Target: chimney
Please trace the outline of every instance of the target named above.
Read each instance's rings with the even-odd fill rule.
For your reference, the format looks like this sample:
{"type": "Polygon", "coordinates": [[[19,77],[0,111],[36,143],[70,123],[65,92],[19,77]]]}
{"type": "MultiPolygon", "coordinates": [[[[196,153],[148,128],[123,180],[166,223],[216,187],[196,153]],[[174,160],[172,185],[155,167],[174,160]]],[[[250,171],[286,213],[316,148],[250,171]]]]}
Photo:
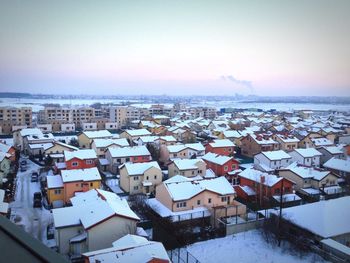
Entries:
{"type": "Polygon", "coordinates": [[[262,185],[263,184],[265,183],[265,176],[263,174],[260,179],[262,185]]]}

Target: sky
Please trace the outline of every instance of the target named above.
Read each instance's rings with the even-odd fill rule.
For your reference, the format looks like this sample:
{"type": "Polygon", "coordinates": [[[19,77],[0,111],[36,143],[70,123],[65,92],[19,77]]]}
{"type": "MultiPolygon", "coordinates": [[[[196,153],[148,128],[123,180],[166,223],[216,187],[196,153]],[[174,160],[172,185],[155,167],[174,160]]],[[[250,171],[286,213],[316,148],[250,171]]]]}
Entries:
{"type": "Polygon", "coordinates": [[[154,0],[140,1],[64,1],[0,0],[0,91],[57,94],[86,94],[111,95],[122,94],[221,95],[247,94],[274,96],[350,96],[350,7],[350,0],[242,1],[208,1],[154,0]]]}

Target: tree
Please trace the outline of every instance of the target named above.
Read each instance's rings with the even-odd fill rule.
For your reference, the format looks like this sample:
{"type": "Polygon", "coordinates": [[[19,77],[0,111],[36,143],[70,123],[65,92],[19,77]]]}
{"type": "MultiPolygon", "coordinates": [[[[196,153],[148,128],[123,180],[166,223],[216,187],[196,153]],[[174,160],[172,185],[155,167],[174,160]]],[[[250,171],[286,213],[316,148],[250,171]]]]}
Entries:
{"type": "Polygon", "coordinates": [[[69,143],[70,145],[75,147],[79,147],[79,143],[77,139],[76,138],[72,138],[69,143]]]}
{"type": "Polygon", "coordinates": [[[155,145],[151,143],[147,143],[146,146],[149,152],[151,153],[152,159],[158,161],[160,157],[160,151],[155,145]]]}

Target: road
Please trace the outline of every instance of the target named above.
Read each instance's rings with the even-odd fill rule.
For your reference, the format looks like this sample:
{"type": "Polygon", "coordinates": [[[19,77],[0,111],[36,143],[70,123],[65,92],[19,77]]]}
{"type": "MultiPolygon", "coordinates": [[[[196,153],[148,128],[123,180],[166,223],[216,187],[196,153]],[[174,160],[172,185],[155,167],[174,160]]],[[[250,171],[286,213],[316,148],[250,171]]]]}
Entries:
{"type": "Polygon", "coordinates": [[[46,238],[46,233],[47,225],[53,222],[52,215],[48,209],[47,211],[44,207],[40,208],[33,208],[33,194],[36,192],[40,192],[40,182],[31,182],[31,173],[34,171],[39,171],[40,167],[36,164],[32,162],[28,159],[21,157],[21,160],[27,160],[27,170],[23,172],[18,171],[17,177],[15,198],[14,202],[10,203],[11,213],[11,220],[16,222],[17,225],[22,225],[26,232],[27,232],[40,241],[47,245],[49,244],[46,238]]]}

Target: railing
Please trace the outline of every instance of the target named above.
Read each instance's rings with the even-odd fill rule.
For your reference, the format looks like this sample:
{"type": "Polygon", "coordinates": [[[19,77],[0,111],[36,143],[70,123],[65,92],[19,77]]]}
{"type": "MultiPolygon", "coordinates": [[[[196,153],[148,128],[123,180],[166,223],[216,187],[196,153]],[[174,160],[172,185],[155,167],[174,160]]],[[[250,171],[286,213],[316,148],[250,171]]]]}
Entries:
{"type": "Polygon", "coordinates": [[[178,248],[176,249],[167,251],[168,255],[170,259],[173,263],[200,263],[200,261],[193,256],[190,252],[188,252],[186,248],[178,248]]]}

